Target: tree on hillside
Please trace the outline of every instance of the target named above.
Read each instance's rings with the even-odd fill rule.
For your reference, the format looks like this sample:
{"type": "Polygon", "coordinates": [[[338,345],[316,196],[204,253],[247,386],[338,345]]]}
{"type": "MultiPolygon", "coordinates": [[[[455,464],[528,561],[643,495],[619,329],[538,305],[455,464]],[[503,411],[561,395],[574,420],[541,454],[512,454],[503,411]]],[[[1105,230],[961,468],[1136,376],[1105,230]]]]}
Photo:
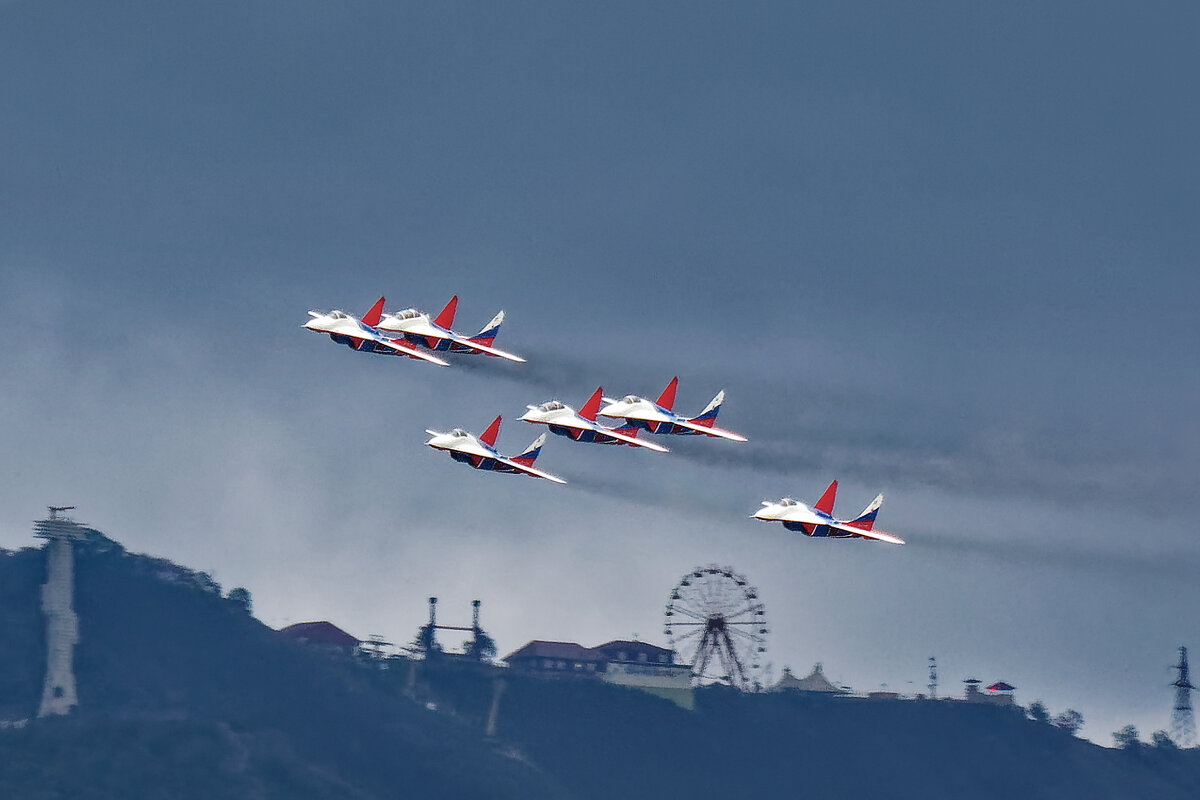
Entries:
{"type": "Polygon", "coordinates": [[[1035,700],[1027,707],[1027,715],[1033,721],[1039,723],[1049,723],[1049,714],[1045,705],[1039,700],[1035,700]]]}
{"type": "Polygon", "coordinates": [[[1136,727],[1132,724],[1128,724],[1112,734],[1117,746],[1124,750],[1136,750],[1140,744],[1139,734],[1136,727]]]}
{"type": "Polygon", "coordinates": [[[247,614],[251,614],[252,604],[251,592],[243,587],[236,587],[229,591],[226,598],[241,607],[247,614]]]}
{"type": "Polygon", "coordinates": [[[1066,731],[1072,735],[1076,735],[1082,727],[1084,720],[1081,713],[1073,709],[1067,709],[1066,711],[1058,715],[1053,719],[1052,724],[1056,727],[1066,731]]]}
{"type": "Polygon", "coordinates": [[[1165,730],[1157,730],[1152,733],[1151,744],[1156,748],[1164,750],[1176,750],[1178,747],[1165,730]]]}

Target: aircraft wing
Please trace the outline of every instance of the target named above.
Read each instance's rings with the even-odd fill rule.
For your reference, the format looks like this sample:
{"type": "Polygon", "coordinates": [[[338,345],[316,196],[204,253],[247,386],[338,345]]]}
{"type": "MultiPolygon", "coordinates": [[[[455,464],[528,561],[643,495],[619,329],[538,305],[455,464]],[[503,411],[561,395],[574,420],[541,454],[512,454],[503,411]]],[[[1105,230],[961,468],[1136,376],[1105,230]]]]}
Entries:
{"type": "Polygon", "coordinates": [[[424,352],[402,340],[398,339],[388,339],[380,337],[381,338],[366,341],[373,341],[377,344],[402,354],[430,362],[442,366],[449,366],[448,362],[424,352]]]}
{"type": "Polygon", "coordinates": [[[435,340],[447,341],[491,355],[522,363],[526,361],[523,357],[474,341],[453,331],[445,329],[423,318],[405,321],[403,327],[389,328],[383,329],[402,333],[406,336],[422,337],[429,341],[432,350],[435,340]]]}
{"type": "Polygon", "coordinates": [[[546,479],[559,484],[566,484],[567,482],[563,479],[537,469],[531,466],[527,466],[507,457],[499,457],[496,460],[515,470],[532,476],[546,479]]]}
{"type": "Polygon", "coordinates": [[[597,424],[592,429],[596,431],[626,444],[644,448],[663,453],[669,452],[668,448],[653,442],[646,440],[646,441],[618,432],[616,429],[597,424]]]}
{"type": "Polygon", "coordinates": [[[684,419],[678,418],[671,420],[675,425],[704,434],[740,442],[746,442],[747,438],[737,433],[714,427],[709,427],[684,419]]]}
{"type": "Polygon", "coordinates": [[[519,363],[525,363],[526,359],[517,355],[483,344],[455,334],[449,336],[443,335],[439,338],[447,339],[453,342],[470,348],[477,351],[519,363]]]}
{"type": "Polygon", "coordinates": [[[827,521],[826,525],[840,531],[862,537],[900,545],[905,544],[905,540],[884,532],[876,530],[867,530],[844,523],[839,522],[829,523],[827,521]]]}

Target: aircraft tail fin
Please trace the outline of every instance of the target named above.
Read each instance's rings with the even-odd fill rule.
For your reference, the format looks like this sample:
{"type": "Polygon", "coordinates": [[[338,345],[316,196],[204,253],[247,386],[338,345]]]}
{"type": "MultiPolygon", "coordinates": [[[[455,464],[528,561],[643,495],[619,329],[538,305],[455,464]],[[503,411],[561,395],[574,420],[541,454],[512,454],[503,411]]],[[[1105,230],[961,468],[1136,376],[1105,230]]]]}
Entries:
{"type": "Polygon", "coordinates": [[[845,524],[868,531],[872,530],[875,520],[884,500],[883,494],[879,494],[866,508],[862,513],[852,520],[850,520],[845,524]]]}
{"type": "Polygon", "coordinates": [[[656,402],[657,405],[666,410],[671,411],[674,406],[678,381],[678,377],[674,377],[660,395],[656,402]]]}
{"type": "Polygon", "coordinates": [[[542,433],[526,450],[515,456],[511,460],[524,466],[531,467],[537,458],[547,438],[547,433],[542,433]]]}
{"type": "Polygon", "coordinates": [[[705,408],[700,414],[690,420],[692,422],[709,428],[713,427],[724,399],[724,390],[721,390],[705,408]]]}
{"type": "Polygon", "coordinates": [[[603,394],[602,387],[598,387],[597,389],[581,409],[579,412],[580,416],[592,422],[596,421],[603,394]]]}
{"type": "Polygon", "coordinates": [[[495,338],[504,320],[505,313],[502,309],[479,333],[472,337],[470,337],[470,341],[491,347],[495,338]]]}
{"type": "Polygon", "coordinates": [[[838,483],[835,479],[814,506],[815,509],[828,515],[832,516],[837,491],[838,483]]]}
{"type": "Polygon", "coordinates": [[[452,328],[457,309],[458,299],[457,294],[452,298],[434,320],[434,324],[444,329],[448,330],[452,328]]]}
{"type": "Polygon", "coordinates": [[[382,317],[382,313],[385,301],[385,297],[380,297],[379,299],[363,317],[362,322],[366,325],[373,328],[379,325],[382,317]]]}
{"type": "Polygon", "coordinates": [[[497,416],[484,432],[480,435],[479,440],[483,442],[490,447],[494,447],[498,436],[502,418],[501,416],[497,416]]]}

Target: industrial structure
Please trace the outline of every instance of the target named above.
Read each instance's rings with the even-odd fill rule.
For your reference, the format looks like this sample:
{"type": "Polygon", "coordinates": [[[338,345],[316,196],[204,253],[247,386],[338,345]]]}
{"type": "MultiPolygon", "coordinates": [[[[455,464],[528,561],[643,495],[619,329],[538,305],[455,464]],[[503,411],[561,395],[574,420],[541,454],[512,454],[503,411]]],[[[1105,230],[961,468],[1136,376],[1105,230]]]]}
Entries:
{"type": "Polygon", "coordinates": [[[1180,658],[1179,663],[1174,668],[1178,670],[1177,679],[1172,685],[1176,687],[1176,697],[1173,709],[1170,734],[1173,741],[1181,748],[1190,748],[1196,745],[1196,729],[1190,697],[1190,691],[1194,688],[1189,679],[1189,671],[1186,647],[1179,647],[1180,658]]]}
{"type": "Polygon", "coordinates": [[[83,528],[61,513],[72,510],[73,506],[50,506],[47,520],[35,521],[34,536],[46,539],[47,579],[42,588],[42,608],[46,621],[47,658],[43,694],[38,713],[39,717],[68,714],[78,703],[73,663],[73,650],[79,639],[78,618],[73,608],[73,542],[83,539],[83,528]]]}
{"type": "Polygon", "coordinates": [[[478,662],[490,662],[496,655],[496,646],[491,637],[484,632],[480,624],[480,611],[481,601],[477,599],[472,601],[472,623],[470,627],[438,624],[436,618],[437,597],[429,597],[429,622],[419,629],[413,648],[427,659],[447,655],[478,662]],[[436,636],[438,630],[470,631],[473,637],[465,643],[461,654],[449,654],[445,653],[436,636]]]}

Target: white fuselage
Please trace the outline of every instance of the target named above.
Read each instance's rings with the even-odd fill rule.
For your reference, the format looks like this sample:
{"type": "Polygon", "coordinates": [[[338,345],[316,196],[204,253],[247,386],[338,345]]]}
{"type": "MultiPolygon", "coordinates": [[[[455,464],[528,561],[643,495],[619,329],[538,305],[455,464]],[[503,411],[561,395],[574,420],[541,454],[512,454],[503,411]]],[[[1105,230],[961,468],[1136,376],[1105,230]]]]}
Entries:
{"type": "Polygon", "coordinates": [[[378,327],[380,330],[408,335],[439,338],[439,339],[452,337],[452,333],[433,323],[428,315],[412,309],[406,310],[383,316],[378,327]]]}
{"type": "Polygon", "coordinates": [[[644,398],[630,395],[604,406],[599,410],[598,414],[605,417],[656,422],[673,422],[682,418],[644,398]]]}
{"type": "Polygon", "coordinates": [[[450,432],[444,433],[429,431],[431,438],[425,443],[432,448],[483,458],[500,458],[497,451],[481,442],[473,435],[458,428],[450,432]]]}
{"type": "Polygon", "coordinates": [[[531,405],[525,414],[518,419],[537,424],[555,425],[589,430],[593,430],[603,427],[582,417],[572,408],[556,401],[535,407],[531,405]]]}
{"type": "Polygon", "coordinates": [[[785,498],[777,503],[766,504],[752,516],[760,520],[775,521],[799,522],[815,524],[828,524],[835,521],[833,517],[811,508],[804,504],[789,498],[785,498]]]}
{"type": "Polygon", "coordinates": [[[620,444],[662,452],[668,452],[667,448],[652,442],[640,440],[630,433],[636,434],[637,430],[611,428],[582,416],[572,408],[558,401],[551,401],[539,406],[529,406],[527,412],[519,419],[530,423],[547,425],[551,432],[578,441],[602,444],[620,444]]]}
{"type": "Polygon", "coordinates": [[[327,314],[319,314],[310,311],[311,318],[302,326],[311,331],[328,334],[350,336],[357,338],[374,340],[380,338],[377,332],[344,312],[334,311],[327,314]]]}

